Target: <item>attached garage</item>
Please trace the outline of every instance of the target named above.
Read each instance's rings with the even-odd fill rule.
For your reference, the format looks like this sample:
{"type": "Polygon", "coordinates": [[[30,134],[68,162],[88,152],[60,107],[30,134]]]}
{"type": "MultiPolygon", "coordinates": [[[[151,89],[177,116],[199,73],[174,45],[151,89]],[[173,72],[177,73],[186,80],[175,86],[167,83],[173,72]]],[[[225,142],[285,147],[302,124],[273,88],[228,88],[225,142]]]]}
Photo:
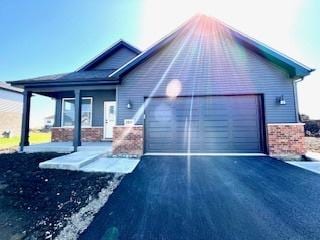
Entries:
{"type": "Polygon", "coordinates": [[[261,95],[239,95],[235,96],[205,96],[169,98],[165,97],[146,98],[145,121],[145,152],[148,153],[260,153],[265,152],[264,147],[263,120],[261,99],[261,95]]]}

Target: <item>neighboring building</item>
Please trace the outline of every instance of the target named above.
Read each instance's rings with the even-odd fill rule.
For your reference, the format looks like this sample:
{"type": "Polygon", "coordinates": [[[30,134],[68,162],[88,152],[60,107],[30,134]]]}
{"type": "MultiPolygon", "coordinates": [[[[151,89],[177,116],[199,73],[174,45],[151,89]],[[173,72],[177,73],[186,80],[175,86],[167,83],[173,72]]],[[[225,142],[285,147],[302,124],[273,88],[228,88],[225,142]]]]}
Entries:
{"type": "Polygon", "coordinates": [[[29,100],[32,93],[48,96],[56,99],[55,123],[52,132],[52,141],[73,141],[75,149],[84,141],[99,141],[103,139],[113,140],[113,153],[256,153],[279,154],[301,154],[305,153],[303,126],[299,121],[296,94],[296,80],[302,79],[314,70],[233,29],[218,20],[201,15],[194,17],[176,30],[146,50],[141,52],[124,41],[120,41],[77,71],[66,74],[53,75],[11,82],[11,84],[25,89],[24,119],[25,133],[22,137],[22,143],[27,145],[28,120],[30,107],[29,100]]]}
{"type": "Polygon", "coordinates": [[[11,136],[9,137],[20,135],[21,131],[22,108],[22,103],[23,99],[22,90],[11,86],[0,81],[0,137],[11,136]]]}
{"type": "Polygon", "coordinates": [[[51,129],[49,128],[53,127],[54,123],[54,115],[50,115],[52,116],[45,117],[44,120],[44,128],[47,129],[51,129]]]}

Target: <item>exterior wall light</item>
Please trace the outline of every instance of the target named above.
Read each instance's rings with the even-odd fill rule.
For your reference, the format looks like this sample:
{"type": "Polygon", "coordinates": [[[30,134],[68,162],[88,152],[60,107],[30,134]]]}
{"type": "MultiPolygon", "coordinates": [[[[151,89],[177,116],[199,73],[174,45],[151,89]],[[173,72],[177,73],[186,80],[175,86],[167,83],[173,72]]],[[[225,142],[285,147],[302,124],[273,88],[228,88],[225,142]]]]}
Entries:
{"type": "Polygon", "coordinates": [[[132,104],[130,100],[129,100],[127,104],[127,108],[129,109],[132,109],[132,104]]]}
{"type": "Polygon", "coordinates": [[[278,98],[279,104],[282,105],[286,105],[286,101],[283,95],[282,96],[278,98]]]}

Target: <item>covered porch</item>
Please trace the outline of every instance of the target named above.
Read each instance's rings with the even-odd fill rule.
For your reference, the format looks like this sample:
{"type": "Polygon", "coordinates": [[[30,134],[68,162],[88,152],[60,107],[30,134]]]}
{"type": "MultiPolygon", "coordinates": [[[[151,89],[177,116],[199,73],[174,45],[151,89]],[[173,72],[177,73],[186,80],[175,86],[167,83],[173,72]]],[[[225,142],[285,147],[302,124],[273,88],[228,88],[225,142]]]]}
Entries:
{"type": "Polygon", "coordinates": [[[116,123],[116,85],[102,85],[100,86],[90,86],[60,87],[56,86],[48,87],[24,87],[23,100],[23,107],[22,124],[20,144],[20,151],[27,152],[53,152],[91,151],[98,151],[111,152],[111,148],[113,127],[116,123]],[[56,103],[55,110],[55,119],[50,143],[36,144],[30,145],[29,138],[30,112],[31,98],[33,94],[37,94],[49,97],[54,98],[56,103]]]}

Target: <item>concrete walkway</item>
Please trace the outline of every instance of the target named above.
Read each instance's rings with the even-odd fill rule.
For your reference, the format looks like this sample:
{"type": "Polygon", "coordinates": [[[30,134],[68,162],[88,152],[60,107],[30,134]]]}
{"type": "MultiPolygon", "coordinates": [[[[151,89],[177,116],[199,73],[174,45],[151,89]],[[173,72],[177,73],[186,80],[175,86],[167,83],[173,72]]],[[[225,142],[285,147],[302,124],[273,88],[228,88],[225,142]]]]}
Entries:
{"type": "Polygon", "coordinates": [[[320,163],[320,153],[308,151],[305,155],[305,156],[313,161],[319,161],[320,163]]]}
{"type": "Polygon", "coordinates": [[[286,163],[302,168],[316,173],[319,174],[320,174],[320,162],[308,162],[300,161],[302,162],[298,161],[286,161],[286,163]]]}
{"type": "Polygon", "coordinates": [[[107,157],[105,151],[80,151],[54,158],[50,160],[40,163],[39,166],[41,168],[53,169],[70,170],[90,172],[120,173],[123,174],[131,173],[139,163],[140,159],[136,158],[122,158],[107,157]]]}
{"type": "Polygon", "coordinates": [[[320,154],[318,153],[312,152],[308,152],[304,155],[312,161],[286,161],[286,163],[302,168],[313,172],[319,174],[320,174],[320,154]]]}

